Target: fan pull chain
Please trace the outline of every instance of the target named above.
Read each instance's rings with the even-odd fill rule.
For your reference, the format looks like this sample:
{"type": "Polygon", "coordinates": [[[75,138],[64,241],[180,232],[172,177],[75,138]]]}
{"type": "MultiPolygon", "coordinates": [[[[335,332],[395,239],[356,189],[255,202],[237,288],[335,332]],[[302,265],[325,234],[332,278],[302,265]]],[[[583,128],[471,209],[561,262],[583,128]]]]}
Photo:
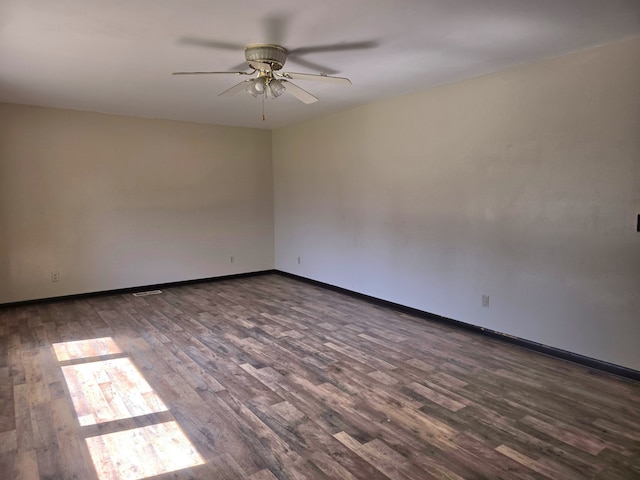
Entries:
{"type": "Polygon", "coordinates": [[[262,121],[265,121],[264,104],[264,100],[265,94],[264,94],[261,96],[262,100],[262,121]]]}

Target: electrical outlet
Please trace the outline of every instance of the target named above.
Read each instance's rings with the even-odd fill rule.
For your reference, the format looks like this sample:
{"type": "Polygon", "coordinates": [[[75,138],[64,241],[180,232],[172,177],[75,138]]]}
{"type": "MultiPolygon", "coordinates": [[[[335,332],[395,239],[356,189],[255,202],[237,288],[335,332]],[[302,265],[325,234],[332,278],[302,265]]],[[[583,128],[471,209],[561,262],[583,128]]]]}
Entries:
{"type": "Polygon", "coordinates": [[[234,258],[235,257],[231,256],[229,258],[229,263],[234,263],[234,258]]]}
{"type": "Polygon", "coordinates": [[[51,273],[51,281],[54,283],[59,282],[60,278],[59,276],[59,272],[58,271],[54,271],[52,272],[51,273]]]}
{"type": "Polygon", "coordinates": [[[489,299],[490,299],[489,295],[482,295],[482,306],[485,307],[489,307],[489,299]]]}

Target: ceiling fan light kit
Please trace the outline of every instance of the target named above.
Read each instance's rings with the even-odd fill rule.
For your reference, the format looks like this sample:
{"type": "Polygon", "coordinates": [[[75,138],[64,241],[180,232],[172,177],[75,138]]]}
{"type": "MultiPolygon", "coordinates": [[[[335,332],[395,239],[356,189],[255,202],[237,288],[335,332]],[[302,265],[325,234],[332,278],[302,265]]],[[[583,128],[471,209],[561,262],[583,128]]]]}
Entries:
{"type": "MultiPolygon", "coordinates": [[[[282,80],[278,80],[271,75],[261,73],[255,79],[243,82],[241,84],[247,83],[248,84],[244,89],[253,96],[264,95],[269,99],[273,99],[278,97],[284,93],[286,89],[282,80]]],[[[223,92],[219,95],[222,95],[226,92],[223,92]]]]}
{"type": "Polygon", "coordinates": [[[260,76],[255,79],[251,81],[249,81],[249,85],[246,86],[245,90],[255,97],[264,93],[266,88],[267,80],[265,76],[260,76]]]}
{"type": "Polygon", "coordinates": [[[174,72],[173,75],[198,75],[209,74],[220,75],[224,74],[247,75],[255,75],[253,79],[243,81],[222,92],[217,96],[227,96],[234,95],[242,91],[246,91],[254,97],[263,96],[267,98],[274,99],[287,92],[304,103],[309,104],[318,101],[316,97],[290,81],[292,79],[323,81],[343,85],[350,85],[351,81],[346,78],[330,76],[325,74],[319,74],[284,72],[280,71],[286,62],[288,51],[282,46],[270,44],[251,44],[244,48],[245,60],[252,71],[218,72],[174,72]]]}
{"type": "Polygon", "coordinates": [[[266,94],[267,98],[276,98],[286,92],[286,88],[282,80],[272,79],[267,85],[266,90],[266,94]]]}

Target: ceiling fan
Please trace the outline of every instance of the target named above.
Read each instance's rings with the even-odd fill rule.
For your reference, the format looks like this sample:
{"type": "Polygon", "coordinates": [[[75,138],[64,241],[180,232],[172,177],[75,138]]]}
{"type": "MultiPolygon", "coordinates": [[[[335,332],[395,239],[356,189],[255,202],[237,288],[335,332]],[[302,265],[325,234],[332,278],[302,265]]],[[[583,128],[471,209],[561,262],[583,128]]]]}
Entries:
{"type": "MultiPolygon", "coordinates": [[[[256,97],[276,98],[287,92],[306,104],[317,102],[318,98],[290,81],[293,80],[313,80],[331,83],[338,85],[352,85],[348,78],[332,76],[323,73],[319,74],[285,72],[281,71],[287,59],[288,51],[284,47],[273,44],[250,44],[244,48],[245,59],[251,71],[220,71],[206,72],[202,71],[186,72],[174,72],[173,75],[244,75],[253,77],[241,82],[222,92],[217,96],[229,96],[244,91],[256,97]]],[[[329,46],[335,50],[337,46],[329,46]]]]}

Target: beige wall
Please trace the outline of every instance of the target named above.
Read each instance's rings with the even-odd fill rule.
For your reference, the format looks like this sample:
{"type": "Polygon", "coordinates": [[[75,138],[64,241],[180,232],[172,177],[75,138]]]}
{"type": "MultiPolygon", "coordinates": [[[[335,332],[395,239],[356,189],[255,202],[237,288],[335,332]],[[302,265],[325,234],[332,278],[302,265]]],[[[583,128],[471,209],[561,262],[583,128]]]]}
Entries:
{"type": "Polygon", "coordinates": [[[276,265],[278,269],[631,368],[640,369],[640,233],[635,232],[636,215],[640,212],[640,42],[638,38],[366,106],[273,132],[275,196],[276,265]],[[490,295],[490,308],[481,307],[481,294],[490,295]]]}
{"type": "Polygon", "coordinates": [[[275,198],[276,268],[370,295],[640,370],[637,342],[640,333],[640,234],[634,231],[640,205],[640,39],[635,39],[367,106],[273,132],[155,120],[0,104],[0,303],[270,269],[274,266],[273,198],[275,198]],[[481,308],[481,294],[490,294],[490,308],[481,308]],[[60,283],[51,283],[51,271],[60,272],[60,283]]]}
{"type": "Polygon", "coordinates": [[[271,135],[268,131],[135,118],[34,107],[0,104],[0,303],[232,274],[273,268],[273,231],[271,135]],[[51,283],[51,271],[59,271],[60,282],[51,283]],[[235,263],[229,263],[229,256],[235,256],[235,263]]]}

